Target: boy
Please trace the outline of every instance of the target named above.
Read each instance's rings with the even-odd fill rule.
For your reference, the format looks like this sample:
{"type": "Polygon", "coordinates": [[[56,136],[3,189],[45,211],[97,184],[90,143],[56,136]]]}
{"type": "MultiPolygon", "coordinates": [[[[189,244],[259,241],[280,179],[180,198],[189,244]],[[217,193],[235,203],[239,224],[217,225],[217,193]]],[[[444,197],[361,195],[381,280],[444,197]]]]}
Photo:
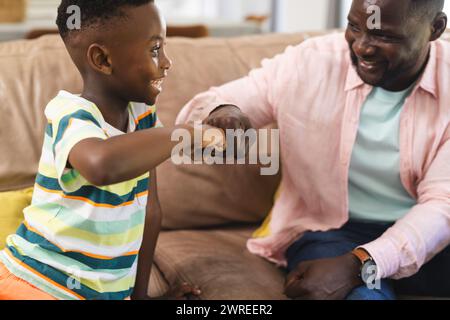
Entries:
{"type": "MultiPolygon", "coordinates": [[[[71,57],[82,76],[84,84],[81,96],[62,91],[47,106],[45,112],[48,122],[32,203],[24,212],[25,220],[14,235],[8,236],[6,249],[0,253],[0,299],[125,299],[129,298],[146,299],[150,272],[161,221],[161,216],[156,190],[156,177],[154,168],[168,158],[177,142],[170,141],[173,129],[161,127],[153,107],[171,64],[164,50],[166,26],[152,0],[62,0],[58,10],[57,26],[71,57]],[[77,5],[81,13],[81,29],[68,29],[70,7],[77,5]]],[[[193,135],[193,128],[189,125],[175,127],[186,129],[193,135]]],[[[199,294],[197,288],[190,293],[199,294]]]]}

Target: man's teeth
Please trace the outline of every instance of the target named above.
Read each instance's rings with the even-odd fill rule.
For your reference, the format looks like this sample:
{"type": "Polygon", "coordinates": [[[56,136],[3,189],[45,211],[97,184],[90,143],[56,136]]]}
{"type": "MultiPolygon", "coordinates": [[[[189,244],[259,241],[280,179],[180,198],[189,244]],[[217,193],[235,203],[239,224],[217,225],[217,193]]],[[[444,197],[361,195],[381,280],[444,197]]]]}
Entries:
{"type": "Polygon", "coordinates": [[[370,61],[360,60],[360,63],[366,66],[373,66],[378,65],[378,62],[374,61],[370,61]]]}

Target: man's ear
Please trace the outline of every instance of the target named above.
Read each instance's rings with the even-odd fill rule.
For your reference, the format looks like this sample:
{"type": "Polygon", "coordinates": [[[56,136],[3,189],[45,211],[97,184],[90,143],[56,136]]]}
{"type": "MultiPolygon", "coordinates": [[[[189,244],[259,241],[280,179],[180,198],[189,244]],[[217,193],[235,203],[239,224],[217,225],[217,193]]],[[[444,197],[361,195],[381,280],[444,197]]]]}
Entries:
{"type": "Polygon", "coordinates": [[[112,75],[112,65],[111,56],[109,50],[105,47],[101,45],[95,43],[90,45],[87,51],[87,56],[88,62],[91,68],[92,68],[96,71],[105,75],[112,75]]]}
{"type": "Polygon", "coordinates": [[[435,18],[433,21],[432,26],[432,33],[430,37],[430,41],[434,41],[440,38],[441,36],[445,31],[447,26],[447,16],[444,12],[440,12],[435,18]]]}

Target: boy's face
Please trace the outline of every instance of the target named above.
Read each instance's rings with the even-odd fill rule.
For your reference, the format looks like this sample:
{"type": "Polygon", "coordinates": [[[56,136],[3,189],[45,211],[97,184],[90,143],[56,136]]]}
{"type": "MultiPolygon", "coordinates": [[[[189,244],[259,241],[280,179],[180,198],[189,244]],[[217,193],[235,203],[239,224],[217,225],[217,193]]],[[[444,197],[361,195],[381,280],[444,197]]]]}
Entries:
{"type": "Polygon", "coordinates": [[[110,88],[113,92],[118,94],[120,98],[127,101],[142,102],[151,105],[155,104],[156,99],[162,89],[162,81],[167,76],[167,72],[171,66],[171,62],[165,52],[166,25],[164,20],[154,4],[149,4],[136,7],[129,7],[124,9],[127,15],[126,20],[114,26],[114,31],[109,33],[108,45],[110,53],[112,72],[108,79],[110,88]]]}

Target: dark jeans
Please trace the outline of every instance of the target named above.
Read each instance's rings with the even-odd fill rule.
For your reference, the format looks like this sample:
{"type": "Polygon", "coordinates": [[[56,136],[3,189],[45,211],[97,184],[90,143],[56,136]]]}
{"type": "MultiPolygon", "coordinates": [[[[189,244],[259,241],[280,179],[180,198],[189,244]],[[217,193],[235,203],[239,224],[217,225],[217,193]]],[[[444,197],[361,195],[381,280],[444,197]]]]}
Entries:
{"type": "MultiPolygon", "coordinates": [[[[372,241],[381,236],[392,224],[379,224],[350,221],[340,229],[323,232],[308,232],[302,237],[290,246],[287,251],[288,271],[292,271],[298,264],[305,261],[312,260],[335,257],[346,254],[356,247],[372,241]]],[[[417,296],[450,297],[450,247],[448,247],[423,266],[419,272],[411,277],[399,280],[395,280],[385,279],[381,280],[381,289],[370,289],[366,286],[359,287],[353,290],[346,299],[351,300],[391,300],[396,299],[396,294],[404,295],[417,296]]]]}

